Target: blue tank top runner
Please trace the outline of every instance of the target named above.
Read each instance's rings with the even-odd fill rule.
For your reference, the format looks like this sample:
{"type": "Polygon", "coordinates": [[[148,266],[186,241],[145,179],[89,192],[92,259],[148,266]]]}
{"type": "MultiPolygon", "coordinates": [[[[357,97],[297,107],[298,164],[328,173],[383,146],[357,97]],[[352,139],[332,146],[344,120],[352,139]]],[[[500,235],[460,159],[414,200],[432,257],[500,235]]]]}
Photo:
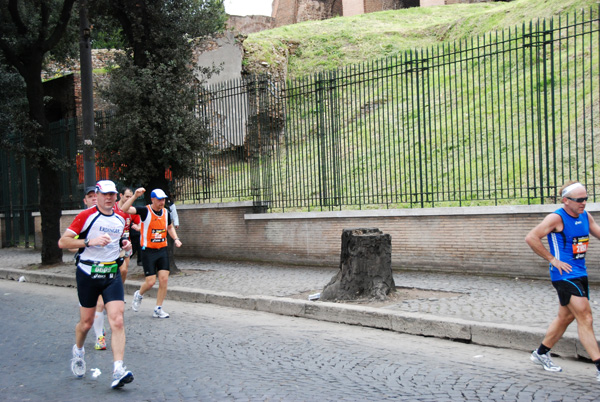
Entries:
{"type": "Polygon", "coordinates": [[[562,207],[554,212],[561,216],[564,225],[563,232],[551,232],[547,237],[551,253],[557,259],[572,265],[572,272],[560,274],[558,269],[550,264],[549,267],[551,280],[555,281],[587,276],[587,269],[585,263],[585,255],[587,250],[589,239],[589,222],[587,213],[585,211],[576,218],[571,217],[562,207]]]}

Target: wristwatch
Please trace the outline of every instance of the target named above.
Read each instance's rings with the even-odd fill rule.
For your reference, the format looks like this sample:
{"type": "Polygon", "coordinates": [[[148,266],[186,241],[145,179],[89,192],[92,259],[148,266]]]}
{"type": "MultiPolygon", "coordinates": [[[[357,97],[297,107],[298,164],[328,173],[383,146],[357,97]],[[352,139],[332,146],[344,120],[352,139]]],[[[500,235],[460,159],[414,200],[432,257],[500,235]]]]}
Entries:
{"type": "Polygon", "coordinates": [[[85,247],[88,247],[89,245],[90,239],[87,239],[87,237],[84,241],[85,247]]]}

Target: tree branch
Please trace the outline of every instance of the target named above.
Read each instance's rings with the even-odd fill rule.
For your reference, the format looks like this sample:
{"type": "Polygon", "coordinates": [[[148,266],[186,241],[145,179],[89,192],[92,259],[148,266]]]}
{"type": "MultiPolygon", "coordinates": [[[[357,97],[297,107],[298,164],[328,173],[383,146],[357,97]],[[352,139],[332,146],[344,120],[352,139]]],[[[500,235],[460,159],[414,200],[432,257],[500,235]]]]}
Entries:
{"type": "Polygon", "coordinates": [[[59,19],[55,28],[50,37],[44,42],[43,47],[45,51],[47,51],[55,47],[60,40],[63,36],[68,26],[69,21],[73,6],[76,0],[65,0],[61,12],[59,19]]]}
{"type": "Polygon", "coordinates": [[[24,35],[28,32],[26,25],[23,23],[18,10],[18,0],[10,0],[8,6],[9,11],[10,15],[19,35],[24,35]]]}
{"type": "Polygon", "coordinates": [[[48,29],[50,10],[45,2],[41,2],[40,7],[40,22],[38,36],[38,42],[43,43],[48,33],[48,29]]]}

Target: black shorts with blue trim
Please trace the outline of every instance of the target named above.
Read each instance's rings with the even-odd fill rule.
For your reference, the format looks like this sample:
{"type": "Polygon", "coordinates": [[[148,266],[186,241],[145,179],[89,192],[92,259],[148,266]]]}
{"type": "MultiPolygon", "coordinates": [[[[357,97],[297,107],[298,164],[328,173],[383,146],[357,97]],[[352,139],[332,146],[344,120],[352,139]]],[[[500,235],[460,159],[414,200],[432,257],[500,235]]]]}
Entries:
{"type": "Polygon", "coordinates": [[[557,291],[559,299],[561,306],[566,306],[570,303],[571,296],[582,297],[586,297],[589,301],[589,294],[588,277],[586,276],[575,278],[555,281],[551,282],[557,291]]]}

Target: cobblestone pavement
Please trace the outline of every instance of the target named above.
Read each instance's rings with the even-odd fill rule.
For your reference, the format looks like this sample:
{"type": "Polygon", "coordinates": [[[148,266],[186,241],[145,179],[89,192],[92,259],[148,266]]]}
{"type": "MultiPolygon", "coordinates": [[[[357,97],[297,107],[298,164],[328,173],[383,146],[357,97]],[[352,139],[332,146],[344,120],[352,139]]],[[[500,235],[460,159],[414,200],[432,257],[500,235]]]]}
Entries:
{"type": "Polygon", "coordinates": [[[135,313],[128,308],[125,312],[127,341],[125,363],[134,374],[135,380],[118,391],[109,388],[112,363],[111,351],[94,351],[91,333],[86,342],[87,375],[79,380],[70,373],[69,363],[78,309],[75,289],[9,281],[0,281],[0,301],[4,314],[0,328],[0,399],[7,401],[196,401],[438,401],[597,401],[598,386],[593,365],[581,361],[557,359],[564,369],[562,373],[549,373],[531,363],[527,353],[402,334],[393,332],[205,304],[170,301],[169,306],[177,313],[167,320],[152,319],[150,311],[135,313]],[[101,375],[94,378],[90,369],[100,369],[101,375]]]}
{"type": "MultiPolygon", "coordinates": [[[[415,312],[482,322],[521,325],[544,330],[557,312],[558,304],[555,291],[549,281],[452,274],[405,272],[396,272],[394,278],[397,286],[417,289],[450,292],[448,297],[438,294],[434,297],[417,298],[386,305],[380,308],[400,311],[415,312]]],[[[177,263],[183,274],[170,276],[169,285],[206,290],[228,292],[246,296],[266,296],[289,297],[308,292],[319,292],[337,272],[337,268],[290,266],[241,262],[185,259],[178,258],[177,263]]],[[[0,263],[3,268],[21,268],[29,264],[39,264],[41,260],[39,251],[19,249],[0,249],[0,263]]],[[[71,254],[65,254],[64,265],[43,269],[47,272],[69,274],[74,272],[71,254]]],[[[600,298],[600,286],[590,286],[591,302],[597,317],[600,298]]],[[[135,280],[143,280],[143,273],[133,260],[128,277],[135,280]]],[[[595,322],[595,332],[600,335],[600,317],[595,322]]],[[[572,324],[567,333],[576,334],[576,326],[572,324]]]]}

